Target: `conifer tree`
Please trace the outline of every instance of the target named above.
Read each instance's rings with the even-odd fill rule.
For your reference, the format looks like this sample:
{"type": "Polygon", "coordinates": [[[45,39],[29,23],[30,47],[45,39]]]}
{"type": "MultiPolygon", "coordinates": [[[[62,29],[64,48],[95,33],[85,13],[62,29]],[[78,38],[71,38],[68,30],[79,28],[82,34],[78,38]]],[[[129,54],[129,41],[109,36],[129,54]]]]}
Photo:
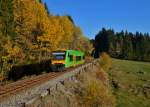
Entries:
{"type": "Polygon", "coordinates": [[[95,51],[97,52],[96,55],[97,56],[99,55],[101,51],[105,51],[105,48],[108,47],[110,48],[107,48],[110,55],[113,57],[125,59],[146,61],[150,61],[150,37],[148,33],[144,33],[136,32],[135,34],[131,32],[125,31],[117,32],[113,32],[113,30],[109,29],[104,29],[104,28],[96,35],[95,40],[95,51]],[[106,40],[110,41],[109,42],[108,44],[106,40]]]}

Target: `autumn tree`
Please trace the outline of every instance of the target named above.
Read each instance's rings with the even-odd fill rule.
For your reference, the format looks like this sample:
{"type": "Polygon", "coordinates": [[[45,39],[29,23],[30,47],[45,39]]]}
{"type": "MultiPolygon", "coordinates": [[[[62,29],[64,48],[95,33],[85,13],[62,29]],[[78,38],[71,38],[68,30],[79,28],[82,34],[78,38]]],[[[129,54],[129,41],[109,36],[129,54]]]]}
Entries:
{"type": "Polygon", "coordinates": [[[88,41],[88,37],[87,39],[83,34],[83,33],[79,27],[75,27],[74,29],[74,33],[73,40],[71,46],[72,49],[80,50],[84,52],[89,55],[91,53],[92,49],[92,44],[91,44],[89,39],[88,41]]]}
{"type": "Polygon", "coordinates": [[[63,38],[60,43],[60,46],[58,47],[63,48],[70,48],[70,46],[73,40],[74,32],[74,26],[70,19],[69,20],[68,16],[64,16],[60,18],[61,22],[61,25],[63,29],[64,33],[63,38]]]}
{"type": "Polygon", "coordinates": [[[43,4],[41,0],[0,0],[0,72],[5,72],[9,70],[12,66],[16,65],[29,64],[37,62],[41,62],[41,60],[49,59],[50,57],[50,52],[59,48],[71,49],[75,49],[84,51],[84,52],[88,54],[91,49],[91,45],[89,41],[84,35],[81,29],[75,25],[75,24],[71,16],[67,15],[63,16],[58,16],[50,14],[48,8],[46,4],[43,4]]]}
{"type": "Polygon", "coordinates": [[[0,30],[2,34],[2,35],[7,36],[11,36],[12,39],[15,35],[14,32],[14,19],[13,21],[14,18],[13,13],[13,9],[12,4],[13,4],[12,0],[0,0],[0,30]]]}

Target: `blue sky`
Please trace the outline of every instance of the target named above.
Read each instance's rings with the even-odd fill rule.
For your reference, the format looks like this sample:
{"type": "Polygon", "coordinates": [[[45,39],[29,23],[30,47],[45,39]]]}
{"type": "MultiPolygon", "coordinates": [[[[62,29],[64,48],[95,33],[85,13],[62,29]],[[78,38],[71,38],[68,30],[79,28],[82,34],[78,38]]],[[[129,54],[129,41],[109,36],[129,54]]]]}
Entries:
{"type": "Polygon", "coordinates": [[[68,15],[72,16],[73,20],[75,21],[76,25],[80,27],[85,35],[86,36],[90,38],[94,38],[95,36],[102,27],[111,28],[112,28],[116,31],[127,30],[133,32],[139,31],[144,32],[149,32],[150,34],[150,0],[42,0],[47,3],[48,7],[50,12],[56,15],[68,15]]]}

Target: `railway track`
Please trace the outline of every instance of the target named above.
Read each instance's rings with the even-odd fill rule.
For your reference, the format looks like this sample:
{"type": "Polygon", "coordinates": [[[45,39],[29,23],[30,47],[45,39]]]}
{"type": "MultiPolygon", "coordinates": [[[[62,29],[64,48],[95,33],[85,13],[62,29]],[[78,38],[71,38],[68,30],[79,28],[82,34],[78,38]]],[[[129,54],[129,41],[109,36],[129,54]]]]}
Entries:
{"type": "Polygon", "coordinates": [[[13,95],[17,94],[22,91],[33,87],[37,85],[39,85],[47,81],[57,77],[67,72],[68,72],[70,71],[68,70],[65,72],[53,72],[46,74],[41,75],[31,79],[18,81],[19,82],[12,83],[4,86],[0,86],[0,101],[1,101],[7,98],[8,97],[12,96],[13,95]]]}
{"type": "MultiPolygon", "coordinates": [[[[47,81],[55,78],[61,75],[74,69],[76,68],[69,68],[67,69],[62,72],[51,72],[47,74],[40,75],[36,77],[29,79],[22,80],[12,83],[8,84],[3,86],[4,85],[0,85],[0,102],[3,100],[8,99],[6,98],[13,96],[11,95],[15,95],[22,92],[23,91],[27,89],[33,88],[33,87],[41,84],[47,81]]],[[[85,63],[92,62],[88,60],[89,61],[85,61],[87,62],[85,63]]],[[[79,66],[75,66],[77,67],[81,66],[80,64],[79,66]]]]}
{"type": "Polygon", "coordinates": [[[84,64],[74,67],[66,69],[62,72],[52,72],[45,74],[40,75],[29,79],[23,80],[18,81],[13,83],[7,84],[3,85],[5,84],[0,85],[0,106],[5,107],[16,107],[29,106],[35,103],[38,104],[40,104],[40,102],[43,98],[44,97],[52,93],[54,92],[52,91],[57,91],[57,89],[59,89],[61,85],[63,85],[65,81],[72,80],[74,80],[74,77],[76,77],[76,75],[80,74],[83,72],[88,71],[86,70],[90,68],[92,69],[95,65],[98,60],[86,60],[84,64]]]}

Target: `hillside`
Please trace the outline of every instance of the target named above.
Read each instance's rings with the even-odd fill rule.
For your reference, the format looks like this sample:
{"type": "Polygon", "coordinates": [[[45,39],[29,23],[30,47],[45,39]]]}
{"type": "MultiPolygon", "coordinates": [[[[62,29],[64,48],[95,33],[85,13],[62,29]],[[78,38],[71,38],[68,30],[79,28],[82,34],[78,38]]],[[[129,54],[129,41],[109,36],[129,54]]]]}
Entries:
{"type": "MultiPolygon", "coordinates": [[[[90,54],[91,46],[91,45],[87,37],[85,37],[80,27],[76,26],[76,25],[71,17],[72,16],[67,15],[61,16],[50,14],[48,8],[47,10],[47,5],[42,3],[41,0],[8,0],[2,1],[4,0],[0,0],[0,55],[0,80],[2,80],[6,78],[8,78],[9,71],[12,70],[12,67],[18,65],[16,66],[31,64],[39,63],[43,61],[47,60],[51,58],[50,52],[57,49],[72,49],[84,51],[86,54],[90,54]]],[[[41,68],[36,68],[39,69],[41,68]]]]}
{"type": "Polygon", "coordinates": [[[111,79],[114,90],[114,94],[116,95],[117,103],[117,107],[148,107],[149,104],[150,106],[150,63],[142,62],[131,61],[114,59],[113,58],[112,65],[113,63],[112,68],[109,72],[110,79],[111,79]]]}

